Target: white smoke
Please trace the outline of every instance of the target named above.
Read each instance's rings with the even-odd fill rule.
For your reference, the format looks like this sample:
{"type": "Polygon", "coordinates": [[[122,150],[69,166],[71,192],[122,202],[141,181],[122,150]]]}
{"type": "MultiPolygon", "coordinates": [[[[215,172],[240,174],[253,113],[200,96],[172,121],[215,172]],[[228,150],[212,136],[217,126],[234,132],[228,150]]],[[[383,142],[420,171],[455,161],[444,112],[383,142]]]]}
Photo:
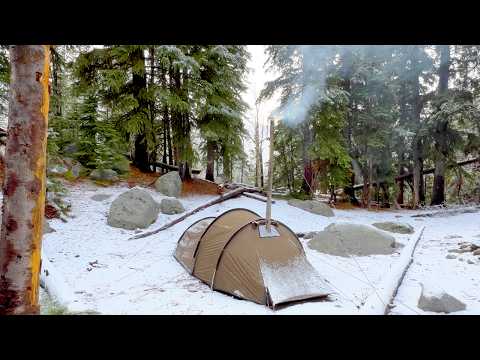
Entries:
{"type": "Polygon", "coordinates": [[[273,112],[272,116],[279,118],[289,125],[292,126],[299,124],[306,120],[308,113],[312,106],[322,101],[325,96],[326,82],[330,67],[334,65],[336,61],[344,56],[346,52],[351,51],[360,52],[367,56],[371,56],[383,46],[358,45],[303,45],[298,48],[294,56],[296,61],[298,61],[297,67],[296,80],[297,89],[289,96],[288,100],[273,112]]]}
{"type": "Polygon", "coordinates": [[[297,88],[294,94],[292,94],[286,102],[274,111],[273,116],[281,118],[285,123],[291,126],[301,123],[305,120],[312,106],[317,102],[321,100],[324,95],[325,85],[328,66],[333,62],[334,48],[331,46],[309,45],[304,45],[299,47],[295,55],[298,65],[296,78],[297,88]]]}

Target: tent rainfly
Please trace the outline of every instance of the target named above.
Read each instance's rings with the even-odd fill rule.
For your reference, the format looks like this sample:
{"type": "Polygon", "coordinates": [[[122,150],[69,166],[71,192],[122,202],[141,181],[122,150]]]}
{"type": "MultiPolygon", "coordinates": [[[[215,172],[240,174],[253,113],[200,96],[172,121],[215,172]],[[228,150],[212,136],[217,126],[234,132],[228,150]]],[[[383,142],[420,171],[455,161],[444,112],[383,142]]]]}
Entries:
{"type": "Polygon", "coordinates": [[[266,221],[257,214],[247,209],[232,209],[216,217],[207,217],[192,224],[181,236],[174,255],[176,259],[191,274],[210,286],[212,289],[274,308],[278,304],[308,299],[325,297],[333,292],[306,258],[303,247],[295,234],[285,225],[278,221],[272,221],[273,232],[266,235],[261,233],[266,221]]]}

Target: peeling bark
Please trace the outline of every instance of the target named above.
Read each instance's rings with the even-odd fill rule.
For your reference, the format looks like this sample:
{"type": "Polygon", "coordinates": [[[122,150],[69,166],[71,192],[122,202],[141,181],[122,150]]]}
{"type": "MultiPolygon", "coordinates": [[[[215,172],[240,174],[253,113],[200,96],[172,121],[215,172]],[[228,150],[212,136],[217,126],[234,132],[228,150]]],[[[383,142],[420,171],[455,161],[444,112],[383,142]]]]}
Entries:
{"type": "Polygon", "coordinates": [[[39,312],[38,299],[41,245],[45,198],[45,168],[49,95],[48,89],[49,73],[49,46],[42,45],[21,46],[17,45],[10,48],[11,64],[11,89],[9,109],[8,136],[5,153],[5,170],[3,208],[3,218],[0,239],[0,314],[35,314],[39,312]]]}

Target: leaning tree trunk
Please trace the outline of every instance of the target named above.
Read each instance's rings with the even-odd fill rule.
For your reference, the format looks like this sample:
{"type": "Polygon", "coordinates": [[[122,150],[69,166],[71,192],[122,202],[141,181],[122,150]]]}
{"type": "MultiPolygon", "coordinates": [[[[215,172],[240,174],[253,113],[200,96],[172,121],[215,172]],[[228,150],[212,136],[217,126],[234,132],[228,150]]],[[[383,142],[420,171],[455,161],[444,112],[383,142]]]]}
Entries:
{"type": "Polygon", "coordinates": [[[49,104],[49,46],[43,45],[17,46],[10,47],[11,71],[8,136],[5,152],[5,169],[2,223],[0,238],[0,314],[38,314],[39,280],[41,261],[41,244],[45,203],[45,170],[47,131],[49,104]]]}
{"type": "Polygon", "coordinates": [[[209,140],[207,142],[207,164],[205,180],[214,181],[214,174],[215,154],[215,144],[213,141],[209,140]]]}

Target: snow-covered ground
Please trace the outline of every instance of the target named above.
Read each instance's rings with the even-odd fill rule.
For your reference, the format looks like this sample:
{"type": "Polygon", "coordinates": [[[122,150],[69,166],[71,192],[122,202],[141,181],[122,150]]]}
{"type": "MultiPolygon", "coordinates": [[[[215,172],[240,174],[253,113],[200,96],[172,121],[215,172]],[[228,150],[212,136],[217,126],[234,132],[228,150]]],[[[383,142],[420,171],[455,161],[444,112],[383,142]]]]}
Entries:
{"type": "MultiPolygon", "coordinates": [[[[307,247],[307,240],[301,239],[309,261],[337,292],[327,301],[311,301],[288,306],[275,311],[263,306],[216,292],[187,273],[173,257],[178,238],[189,225],[203,217],[216,216],[229,209],[240,207],[247,208],[264,215],[265,203],[244,197],[229,200],[201,211],[172,227],[153,236],[135,240],[128,240],[137,232],[110,227],[105,223],[109,207],[116,196],[127,190],[127,186],[98,187],[88,182],[70,189],[69,199],[72,203],[72,218],[66,223],[56,219],[49,222],[56,231],[43,236],[43,259],[62,279],[57,292],[65,295],[72,310],[91,310],[106,314],[355,314],[368,296],[375,295],[375,288],[388,273],[400,254],[344,258],[319,253],[307,247]],[[89,199],[93,194],[112,194],[109,199],[100,202],[89,199]]],[[[409,235],[394,234],[398,242],[404,244],[417,236],[422,226],[427,226],[415,253],[415,260],[406,276],[395,300],[393,314],[407,314],[424,313],[416,306],[420,292],[420,282],[432,278],[445,289],[466,303],[468,309],[460,313],[480,313],[480,261],[469,255],[475,264],[445,258],[447,250],[462,240],[480,239],[479,213],[465,214],[444,218],[424,218],[417,220],[411,217],[416,211],[391,211],[335,210],[335,217],[329,218],[312,214],[288,205],[286,201],[276,200],[272,210],[274,218],[283,222],[296,232],[321,230],[331,222],[347,222],[370,224],[379,221],[399,221],[408,223],[415,227],[415,234],[409,235]],[[454,234],[463,238],[450,238],[454,234]]],[[[187,211],[207,202],[213,196],[197,196],[181,199],[187,211]]],[[[160,214],[157,220],[148,230],[155,229],[178,216],[160,214]]],[[[163,197],[151,189],[147,189],[157,201],[163,197]]]]}

